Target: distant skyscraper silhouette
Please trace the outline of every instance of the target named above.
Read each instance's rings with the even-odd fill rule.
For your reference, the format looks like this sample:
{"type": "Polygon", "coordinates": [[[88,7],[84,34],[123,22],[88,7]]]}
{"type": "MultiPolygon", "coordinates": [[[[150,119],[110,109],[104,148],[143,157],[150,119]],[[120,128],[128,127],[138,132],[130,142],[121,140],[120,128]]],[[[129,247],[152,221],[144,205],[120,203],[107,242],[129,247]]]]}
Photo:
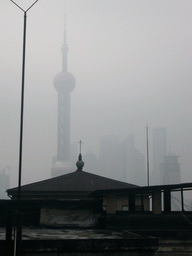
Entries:
{"type": "Polygon", "coordinates": [[[83,155],[84,163],[85,161],[84,171],[90,172],[95,174],[99,174],[99,161],[97,157],[92,151],[93,150],[89,149],[86,154],[83,155]]]}
{"type": "Polygon", "coordinates": [[[62,71],[57,74],[54,79],[54,86],[58,93],[58,121],[57,144],[57,156],[56,161],[52,169],[52,176],[56,176],[64,174],[72,170],[72,166],[70,160],[70,95],[71,91],[75,88],[76,81],[73,75],[67,71],[67,58],[68,46],[66,42],[66,20],[65,18],[64,37],[64,41],[62,47],[62,71]]]}
{"type": "MultiPolygon", "coordinates": [[[[180,165],[178,162],[178,160],[179,156],[173,154],[169,154],[165,156],[164,157],[162,162],[160,165],[161,180],[161,184],[165,185],[168,184],[180,184],[181,182],[181,178],[180,165]]],[[[176,211],[181,210],[181,195],[180,191],[175,191],[171,193],[171,209],[176,211]]]]}
{"type": "Polygon", "coordinates": [[[119,157],[120,153],[119,146],[120,146],[118,136],[116,135],[105,135],[107,136],[102,136],[100,140],[100,152],[99,156],[100,170],[104,176],[115,179],[120,180],[122,179],[121,174],[122,176],[122,162],[120,158],[119,157]]]}
{"type": "Polygon", "coordinates": [[[167,147],[166,128],[159,127],[154,129],[153,130],[153,170],[152,174],[150,178],[150,184],[153,185],[158,185],[162,184],[162,174],[160,174],[160,163],[164,162],[163,161],[164,156],[166,156],[167,148],[167,147]]]}
{"type": "Polygon", "coordinates": [[[147,178],[145,168],[145,160],[144,156],[135,146],[135,140],[134,135],[132,132],[127,138],[124,143],[125,143],[125,167],[126,181],[130,183],[142,186],[147,185],[147,178]]]}
{"type": "Polygon", "coordinates": [[[160,171],[162,175],[162,184],[180,184],[181,182],[180,163],[179,165],[178,160],[179,156],[171,154],[164,156],[163,161],[160,165],[160,171]]]}
{"type": "Polygon", "coordinates": [[[102,171],[102,175],[115,179],[120,180],[134,184],[139,185],[146,185],[146,177],[145,166],[144,155],[135,148],[134,139],[134,134],[129,135],[124,141],[119,141],[118,136],[116,135],[109,135],[101,137],[100,144],[100,154],[99,158],[100,166],[100,171],[102,171]]]}

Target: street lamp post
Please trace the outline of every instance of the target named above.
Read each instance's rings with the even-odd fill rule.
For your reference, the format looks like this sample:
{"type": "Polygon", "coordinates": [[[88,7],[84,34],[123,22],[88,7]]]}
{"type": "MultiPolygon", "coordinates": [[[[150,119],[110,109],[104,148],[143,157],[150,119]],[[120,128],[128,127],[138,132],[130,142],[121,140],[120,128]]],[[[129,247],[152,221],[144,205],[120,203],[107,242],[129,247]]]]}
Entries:
{"type": "Polygon", "coordinates": [[[22,59],[23,57],[22,66],[22,77],[21,96],[21,103],[20,122],[20,139],[19,158],[19,166],[18,185],[18,201],[20,201],[21,187],[21,179],[22,161],[22,155],[23,129],[23,122],[24,104],[24,91],[25,73],[25,61],[26,43],[26,24],[27,12],[36,4],[38,0],[35,1],[30,7],[25,10],[12,0],[10,0],[12,3],[16,5],[19,9],[23,11],[24,15],[24,19],[23,34],[23,54],[22,59]]]}
{"type": "Polygon", "coordinates": [[[22,161],[22,155],[23,135],[23,124],[24,104],[24,92],[25,72],[25,62],[26,42],[26,24],[27,12],[39,1],[37,0],[35,1],[25,10],[12,0],[10,0],[12,3],[16,5],[19,9],[23,11],[24,15],[23,37],[23,45],[22,64],[22,77],[21,96],[21,103],[20,122],[20,137],[19,156],[19,165],[18,184],[18,210],[16,219],[17,219],[15,236],[14,239],[15,240],[14,245],[14,256],[19,256],[21,253],[22,233],[22,228],[20,207],[21,191],[21,181],[22,161]]]}

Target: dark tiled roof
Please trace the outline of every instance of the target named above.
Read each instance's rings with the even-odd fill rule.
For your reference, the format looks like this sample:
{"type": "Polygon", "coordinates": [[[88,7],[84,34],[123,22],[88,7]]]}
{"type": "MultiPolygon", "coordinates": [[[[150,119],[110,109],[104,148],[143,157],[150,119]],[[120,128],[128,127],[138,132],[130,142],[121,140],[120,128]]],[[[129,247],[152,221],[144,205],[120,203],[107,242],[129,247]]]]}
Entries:
{"type": "MultiPolygon", "coordinates": [[[[21,191],[22,193],[35,192],[35,193],[40,192],[75,192],[91,192],[97,190],[120,189],[127,188],[131,188],[138,187],[138,186],[131,184],[111,179],[97,175],[82,171],[77,171],[72,173],[71,173],[60,176],[42,181],[29,184],[21,187],[21,191]]],[[[18,188],[7,189],[8,194],[10,195],[13,193],[17,192],[18,188]]]]}

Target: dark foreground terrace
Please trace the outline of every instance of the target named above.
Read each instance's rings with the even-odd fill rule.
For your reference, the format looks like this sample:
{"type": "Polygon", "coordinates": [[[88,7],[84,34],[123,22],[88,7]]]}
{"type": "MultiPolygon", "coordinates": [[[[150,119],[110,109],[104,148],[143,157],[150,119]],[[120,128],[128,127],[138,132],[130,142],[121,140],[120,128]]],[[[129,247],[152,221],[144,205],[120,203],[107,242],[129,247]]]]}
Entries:
{"type": "MultiPolygon", "coordinates": [[[[24,227],[22,234],[22,244],[21,249],[18,255],[24,255],[31,256],[36,255],[43,256],[47,255],[52,256],[74,255],[85,255],[89,256],[94,255],[103,255],[116,255],[130,255],[139,256],[154,255],[154,254],[158,247],[158,239],[156,238],[140,236],[135,235],[126,231],[122,232],[113,231],[107,230],[94,230],[86,229],[82,230],[70,229],[54,229],[38,228],[34,228],[24,227]]],[[[5,239],[5,229],[1,228],[0,231],[0,255],[13,255],[15,246],[14,241],[14,233],[13,235],[11,243],[8,244],[5,239]]]]}

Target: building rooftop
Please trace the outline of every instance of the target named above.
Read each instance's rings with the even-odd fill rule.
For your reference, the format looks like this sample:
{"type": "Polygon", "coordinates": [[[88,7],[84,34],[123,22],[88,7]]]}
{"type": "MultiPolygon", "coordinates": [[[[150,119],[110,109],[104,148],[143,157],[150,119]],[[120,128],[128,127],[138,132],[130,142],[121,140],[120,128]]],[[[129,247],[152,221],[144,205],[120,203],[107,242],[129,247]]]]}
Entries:
{"type": "MultiPolygon", "coordinates": [[[[77,171],[71,173],[38,182],[32,183],[21,187],[21,194],[25,193],[29,195],[30,193],[34,194],[35,192],[39,194],[43,192],[52,194],[57,193],[70,193],[74,192],[86,194],[86,195],[96,190],[103,190],[118,189],[135,188],[139,186],[111,179],[97,175],[82,171],[77,171]]],[[[18,191],[17,187],[7,190],[8,196],[16,195],[18,191]]]]}

